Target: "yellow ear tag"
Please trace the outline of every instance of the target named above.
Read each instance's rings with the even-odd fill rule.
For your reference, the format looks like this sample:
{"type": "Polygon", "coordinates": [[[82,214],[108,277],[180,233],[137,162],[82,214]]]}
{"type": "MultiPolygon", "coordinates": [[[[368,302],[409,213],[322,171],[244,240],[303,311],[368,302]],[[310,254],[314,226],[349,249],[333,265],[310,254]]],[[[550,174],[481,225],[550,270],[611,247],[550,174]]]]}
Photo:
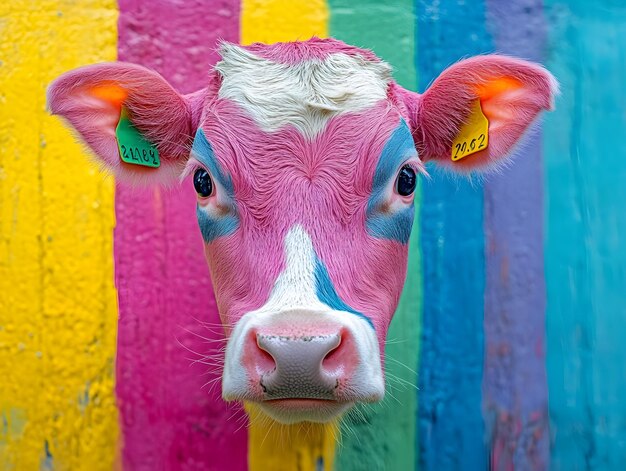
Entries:
{"type": "Polygon", "coordinates": [[[479,98],[472,103],[471,111],[467,121],[461,128],[458,134],[452,144],[451,157],[452,161],[457,161],[470,155],[483,150],[487,148],[488,144],[488,133],[489,123],[482,111],[479,98]]]}

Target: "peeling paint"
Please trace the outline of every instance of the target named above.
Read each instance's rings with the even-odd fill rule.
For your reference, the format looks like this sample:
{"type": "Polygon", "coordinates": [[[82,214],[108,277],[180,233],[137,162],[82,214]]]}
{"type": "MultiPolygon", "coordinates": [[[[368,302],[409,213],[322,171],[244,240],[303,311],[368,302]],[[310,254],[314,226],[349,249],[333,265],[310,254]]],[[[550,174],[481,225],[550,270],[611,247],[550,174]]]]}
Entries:
{"type": "Polygon", "coordinates": [[[40,470],[43,471],[50,471],[54,470],[54,464],[53,457],[50,451],[48,440],[44,440],[44,451],[43,456],[41,461],[40,470]]]}

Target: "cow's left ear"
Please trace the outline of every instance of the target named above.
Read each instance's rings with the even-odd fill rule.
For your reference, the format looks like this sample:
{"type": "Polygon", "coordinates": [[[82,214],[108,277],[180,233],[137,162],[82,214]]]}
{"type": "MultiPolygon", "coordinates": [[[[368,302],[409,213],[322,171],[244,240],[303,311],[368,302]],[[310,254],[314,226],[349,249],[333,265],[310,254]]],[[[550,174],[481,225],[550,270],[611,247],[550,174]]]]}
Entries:
{"type": "Polygon", "coordinates": [[[541,66],[530,62],[499,55],[486,55],[475,57],[456,63],[444,71],[423,95],[413,96],[417,103],[407,104],[409,109],[413,109],[412,130],[420,156],[424,161],[433,160],[454,170],[464,173],[489,170],[505,159],[542,110],[551,110],[558,90],[558,84],[555,78],[541,66]]]}

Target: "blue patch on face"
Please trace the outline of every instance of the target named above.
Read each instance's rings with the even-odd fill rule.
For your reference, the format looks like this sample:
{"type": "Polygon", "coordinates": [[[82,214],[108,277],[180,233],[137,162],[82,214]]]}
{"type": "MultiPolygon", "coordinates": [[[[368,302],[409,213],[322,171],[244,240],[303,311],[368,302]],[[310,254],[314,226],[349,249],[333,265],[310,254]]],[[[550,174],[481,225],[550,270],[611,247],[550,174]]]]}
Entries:
{"type": "Polygon", "coordinates": [[[327,269],[321,261],[316,257],[315,273],[316,293],[319,300],[333,309],[352,313],[366,320],[373,329],[374,327],[372,321],[366,316],[347,305],[338,295],[332,283],[327,269]]]}
{"type": "Polygon", "coordinates": [[[223,191],[227,194],[220,196],[222,203],[228,205],[229,209],[227,214],[218,216],[214,216],[198,204],[196,212],[201,233],[203,238],[206,243],[210,242],[219,237],[230,235],[236,230],[239,224],[239,219],[234,197],[234,190],[232,180],[229,176],[225,174],[217,161],[213,150],[201,128],[197,131],[192,148],[192,152],[198,161],[202,163],[206,168],[215,182],[218,183],[218,191],[223,191]]]}
{"type": "Polygon", "coordinates": [[[398,126],[391,135],[384,147],[376,167],[373,180],[372,193],[369,198],[366,211],[367,215],[367,230],[372,237],[395,240],[403,244],[408,243],[414,218],[414,204],[402,209],[391,213],[383,213],[380,209],[387,197],[386,190],[390,180],[395,178],[401,164],[408,158],[416,154],[416,151],[411,133],[405,121],[401,119],[398,126]]]}
{"type": "Polygon", "coordinates": [[[210,216],[202,207],[198,205],[196,212],[199,225],[202,236],[206,243],[210,242],[220,237],[232,234],[238,228],[238,218],[234,215],[230,215],[215,217],[210,216]]]}

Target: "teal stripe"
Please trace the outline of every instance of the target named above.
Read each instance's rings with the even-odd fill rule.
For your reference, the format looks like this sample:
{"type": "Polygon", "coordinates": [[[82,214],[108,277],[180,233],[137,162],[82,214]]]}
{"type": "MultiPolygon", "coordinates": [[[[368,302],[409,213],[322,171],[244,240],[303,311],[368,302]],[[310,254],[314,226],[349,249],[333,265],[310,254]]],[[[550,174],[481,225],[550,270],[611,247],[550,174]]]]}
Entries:
{"type": "Polygon", "coordinates": [[[544,129],[544,156],[547,202],[545,217],[545,268],[547,291],[547,361],[550,411],[553,438],[552,470],[623,470],[626,464],[626,327],[626,250],[623,245],[626,234],[626,146],[624,139],[626,122],[626,4],[617,1],[547,0],[546,17],[550,20],[549,37],[550,45],[548,67],[562,83],[562,97],[558,100],[556,112],[546,117],[544,129]]]}
{"type": "MultiPolygon", "coordinates": [[[[429,167],[433,179],[423,185],[421,218],[424,284],[424,303],[419,376],[419,441],[420,459],[423,469],[437,471],[465,469],[472,470],[486,470],[488,460],[482,411],[483,347],[483,320],[485,275],[482,185],[462,179],[454,179],[434,167],[429,167]]],[[[464,57],[491,51],[491,39],[485,24],[485,5],[483,1],[445,0],[417,0],[418,20],[418,60],[419,86],[422,91],[448,66],[464,57]]]]}
{"type": "MultiPolygon", "coordinates": [[[[416,459],[416,420],[417,400],[415,388],[416,379],[414,372],[418,365],[419,320],[421,305],[421,264],[419,250],[419,235],[415,227],[409,243],[409,267],[405,289],[388,335],[391,342],[387,347],[387,397],[381,405],[365,407],[356,414],[348,418],[342,427],[342,443],[338,448],[336,469],[343,471],[358,470],[414,470],[416,459]]],[[[413,10],[413,0],[391,0],[384,2],[377,0],[329,0],[331,16],[330,23],[330,32],[332,36],[354,45],[371,49],[394,67],[394,76],[401,85],[412,90],[416,89],[416,73],[414,61],[415,21],[413,10]]]]}

